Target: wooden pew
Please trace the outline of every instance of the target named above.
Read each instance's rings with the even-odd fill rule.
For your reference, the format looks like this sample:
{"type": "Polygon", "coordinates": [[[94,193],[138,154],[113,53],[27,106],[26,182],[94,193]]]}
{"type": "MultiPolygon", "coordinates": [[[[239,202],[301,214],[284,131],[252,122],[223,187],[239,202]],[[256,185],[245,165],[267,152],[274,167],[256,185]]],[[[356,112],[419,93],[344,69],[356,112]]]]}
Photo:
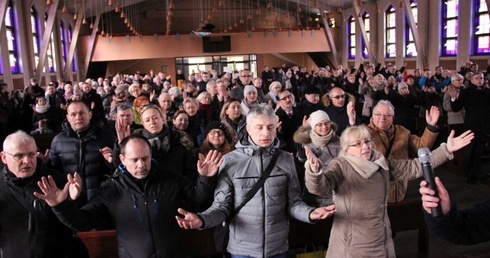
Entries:
{"type": "MultiPolygon", "coordinates": [[[[409,230],[418,230],[418,250],[419,256],[428,256],[428,231],[423,218],[422,207],[420,198],[410,198],[398,203],[388,204],[388,215],[390,219],[393,233],[409,230]]],[[[310,248],[314,246],[322,245],[326,248],[328,244],[333,218],[329,218],[310,225],[291,218],[290,225],[289,245],[291,249],[303,249],[306,247],[310,248]]],[[[181,229],[178,233],[179,238],[181,239],[182,247],[189,257],[217,257],[217,253],[214,247],[213,229],[203,230],[185,230],[181,229]]],[[[117,244],[116,233],[113,229],[108,231],[97,231],[81,232],[77,234],[85,244],[89,252],[91,258],[108,258],[117,257],[117,244]]]]}

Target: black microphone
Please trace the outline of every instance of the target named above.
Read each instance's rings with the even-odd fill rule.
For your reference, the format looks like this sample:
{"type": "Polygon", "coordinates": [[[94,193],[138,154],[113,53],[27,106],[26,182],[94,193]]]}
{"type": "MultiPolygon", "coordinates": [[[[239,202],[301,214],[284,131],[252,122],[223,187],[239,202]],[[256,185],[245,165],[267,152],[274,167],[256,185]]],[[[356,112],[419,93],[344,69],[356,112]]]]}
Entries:
{"type": "MultiPolygon", "coordinates": [[[[424,148],[420,148],[418,151],[418,156],[423,172],[424,180],[428,182],[427,187],[435,191],[434,197],[438,197],[438,190],[436,185],[435,180],[434,174],[431,162],[431,153],[429,149],[425,147],[424,148]]],[[[431,208],[431,213],[433,217],[439,217],[443,215],[441,206],[440,202],[439,202],[437,207],[433,208],[431,208]]]]}

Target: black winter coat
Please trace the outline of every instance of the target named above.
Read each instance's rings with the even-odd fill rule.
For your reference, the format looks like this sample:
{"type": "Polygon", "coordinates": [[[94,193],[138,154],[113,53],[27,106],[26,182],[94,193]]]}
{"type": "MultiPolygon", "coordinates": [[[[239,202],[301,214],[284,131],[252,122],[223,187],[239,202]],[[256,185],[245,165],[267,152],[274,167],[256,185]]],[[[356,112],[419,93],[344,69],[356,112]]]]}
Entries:
{"type": "Polygon", "coordinates": [[[62,188],[67,181],[59,172],[42,166],[38,159],[36,171],[32,177],[28,178],[18,178],[5,167],[1,173],[0,184],[0,251],[3,257],[33,257],[46,258],[51,257],[55,258],[60,257],[88,257],[88,254],[81,241],[74,238],[71,230],[60,222],[46,203],[33,195],[33,192],[41,192],[36,183],[44,176],[51,175],[57,184],[57,186],[62,188]]]}
{"type": "Polygon", "coordinates": [[[204,204],[199,210],[206,208],[212,202],[214,189],[216,184],[216,178],[199,177],[197,185],[184,177],[165,171],[160,171],[154,163],[148,177],[142,180],[135,179],[121,166],[111,178],[103,183],[98,194],[79,210],[68,200],[52,208],[59,219],[68,226],[76,230],[89,230],[102,222],[112,222],[115,226],[117,233],[119,257],[152,257],[165,258],[184,257],[180,250],[177,233],[178,225],[175,219],[177,215],[177,210],[182,204],[183,200],[204,204]]]}
{"type": "MultiPolygon", "coordinates": [[[[152,157],[158,164],[162,168],[167,169],[175,173],[185,176],[192,181],[195,181],[197,177],[197,158],[191,151],[186,149],[182,144],[180,140],[180,134],[165,126],[159,135],[153,135],[144,129],[135,130],[134,133],[142,135],[149,140],[152,147],[152,157]]],[[[115,142],[113,151],[114,165],[119,166],[120,162],[118,157],[120,153],[120,147],[117,141],[115,142]]]]}
{"type": "Polygon", "coordinates": [[[102,182],[106,179],[106,175],[110,174],[114,169],[113,165],[106,162],[99,150],[105,147],[112,147],[115,140],[114,136],[109,132],[91,123],[88,129],[80,133],[75,132],[66,120],[63,124],[63,131],[54,137],[49,153],[49,158],[52,166],[66,175],[70,173],[78,172],[82,178],[83,182],[82,194],[80,198],[80,205],[82,205],[92,198],[96,193],[102,182]]]}

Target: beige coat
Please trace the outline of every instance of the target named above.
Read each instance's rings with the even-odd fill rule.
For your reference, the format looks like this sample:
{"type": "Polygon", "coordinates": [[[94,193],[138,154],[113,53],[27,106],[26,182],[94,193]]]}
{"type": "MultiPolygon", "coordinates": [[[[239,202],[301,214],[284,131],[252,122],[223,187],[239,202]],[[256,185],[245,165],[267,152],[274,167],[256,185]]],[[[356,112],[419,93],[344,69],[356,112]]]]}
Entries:
{"type": "MultiPolygon", "coordinates": [[[[376,147],[376,150],[389,159],[408,159],[417,156],[418,149],[424,147],[431,149],[438,135],[436,132],[432,132],[426,127],[423,134],[421,137],[411,134],[409,130],[399,125],[393,125],[389,130],[389,136],[383,131],[375,126],[371,117],[370,124],[366,126],[376,147]],[[392,148],[388,156],[387,151],[392,140],[393,142],[392,148]]],[[[388,199],[389,202],[399,202],[404,199],[407,188],[407,180],[391,181],[388,199]]]]}
{"type": "MultiPolygon", "coordinates": [[[[307,162],[305,180],[308,191],[314,194],[320,195],[334,189],[336,193],[335,203],[337,211],[331,231],[327,257],[357,258],[362,257],[395,257],[395,253],[390,223],[387,213],[387,197],[390,178],[401,179],[414,179],[422,176],[422,169],[418,159],[408,160],[387,160],[378,152],[374,150],[370,162],[341,152],[338,158],[333,159],[326,167],[321,168],[320,173],[312,173],[307,162]]],[[[432,164],[434,168],[453,157],[448,151],[444,142],[439,148],[432,152],[432,164]]]]}

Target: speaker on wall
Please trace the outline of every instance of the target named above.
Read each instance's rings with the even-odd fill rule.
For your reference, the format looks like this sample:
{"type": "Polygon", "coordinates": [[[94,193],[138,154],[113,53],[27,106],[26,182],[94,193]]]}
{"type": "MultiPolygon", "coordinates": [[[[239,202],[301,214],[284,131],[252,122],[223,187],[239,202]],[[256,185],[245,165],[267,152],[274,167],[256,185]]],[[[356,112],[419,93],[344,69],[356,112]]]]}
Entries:
{"type": "Polygon", "coordinates": [[[222,52],[231,51],[231,41],[230,36],[211,36],[207,37],[202,37],[203,47],[203,52],[222,52]]]}

